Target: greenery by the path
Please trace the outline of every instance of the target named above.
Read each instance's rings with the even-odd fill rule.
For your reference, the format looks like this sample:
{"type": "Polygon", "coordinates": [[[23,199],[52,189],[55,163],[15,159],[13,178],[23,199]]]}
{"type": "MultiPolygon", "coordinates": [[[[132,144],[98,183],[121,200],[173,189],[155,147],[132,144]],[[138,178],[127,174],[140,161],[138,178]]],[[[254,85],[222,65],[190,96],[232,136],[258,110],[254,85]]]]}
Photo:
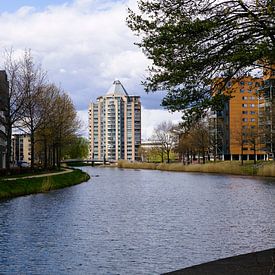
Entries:
{"type": "Polygon", "coordinates": [[[198,164],[184,165],[181,163],[173,163],[169,164],[165,163],[146,163],[136,162],[118,161],[118,168],[144,169],[148,169],[168,171],[187,172],[217,173],[238,175],[257,176],[275,177],[275,163],[270,161],[271,162],[258,162],[255,166],[252,161],[248,161],[241,165],[241,162],[237,161],[212,162],[204,164],[198,164]]]}
{"type": "Polygon", "coordinates": [[[20,179],[6,181],[2,179],[0,182],[0,199],[5,199],[29,194],[40,193],[75,185],[83,182],[89,180],[90,176],[84,172],[80,170],[73,170],[72,172],[64,174],[49,176],[42,177],[36,178],[20,179]]]}
{"type": "MultiPolygon", "coordinates": [[[[46,174],[51,173],[58,173],[66,170],[63,168],[60,169],[58,170],[59,169],[53,170],[36,170],[33,172],[28,171],[27,174],[26,172],[25,174],[23,170],[21,174],[13,174],[5,176],[0,176],[0,182],[3,179],[16,178],[20,178],[32,176],[38,175],[42,175],[48,173],[46,174]]],[[[28,170],[30,170],[29,168],[28,170]]]]}
{"type": "Polygon", "coordinates": [[[84,162],[69,162],[65,164],[67,168],[68,167],[77,167],[88,166],[92,166],[92,163],[90,162],[86,162],[82,161],[84,162]]]}

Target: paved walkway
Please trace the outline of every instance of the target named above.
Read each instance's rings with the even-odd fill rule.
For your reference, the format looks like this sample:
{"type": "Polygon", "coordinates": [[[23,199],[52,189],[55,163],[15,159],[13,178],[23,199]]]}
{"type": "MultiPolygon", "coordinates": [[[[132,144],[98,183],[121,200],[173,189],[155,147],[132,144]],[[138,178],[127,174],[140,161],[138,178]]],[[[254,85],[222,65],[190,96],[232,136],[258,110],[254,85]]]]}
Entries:
{"type": "Polygon", "coordinates": [[[10,180],[25,179],[32,178],[36,178],[48,176],[52,176],[57,175],[69,173],[73,171],[72,169],[66,169],[65,171],[57,172],[42,174],[27,176],[23,177],[11,178],[6,178],[2,180],[8,180],[6,181],[10,180]]]}

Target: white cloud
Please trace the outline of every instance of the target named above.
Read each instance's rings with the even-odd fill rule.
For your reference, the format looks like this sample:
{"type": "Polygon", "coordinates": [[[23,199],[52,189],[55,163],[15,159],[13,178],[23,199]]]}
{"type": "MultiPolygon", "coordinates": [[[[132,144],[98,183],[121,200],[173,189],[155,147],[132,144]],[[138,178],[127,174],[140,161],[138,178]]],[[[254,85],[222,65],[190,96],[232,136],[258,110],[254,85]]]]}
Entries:
{"type": "Polygon", "coordinates": [[[173,113],[169,112],[166,110],[153,110],[142,108],[142,114],[141,118],[142,126],[142,139],[144,140],[149,139],[152,137],[154,130],[158,124],[159,124],[165,121],[170,121],[174,124],[178,124],[181,120],[182,114],[178,112],[173,113]]]}
{"type": "MultiPolygon", "coordinates": [[[[85,109],[84,103],[87,102],[87,97],[94,99],[107,89],[115,78],[123,78],[130,87],[140,82],[148,62],[139,49],[134,44],[135,38],[130,29],[126,26],[125,19],[127,15],[127,6],[134,6],[135,0],[124,1],[96,0],[77,0],[72,4],[67,4],[51,6],[42,11],[37,11],[32,7],[22,7],[14,13],[0,13],[0,23],[2,31],[0,33],[0,49],[12,47],[16,50],[23,50],[27,48],[31,48],[35,57],[40,61],[49,74],[50,79],[64,87],[74,98],[76,106],[80,109],[85,109]]],[[[139,93],[143,93],[139,87],[139,93]]]]}
{"type": "Polygon", "coordinates": [[[146,94],[140,84],[145,77],[145,69],[149,63],[138,47],[134,45],[136,38],[126,25],[127,7],[136,7],[136,0],[122,0],[118,1],[104,0],[75,0],[72,4],[54,5],[48,7],[44,10],[36,10],[32,7],[22,7],[14,13],[5,12],[0,14],[0,23],[1,27],[0,38],[0,49],[13,47],[17,56],[23,53],[24,49],[31,48],[34,56],[48,72],[50,80],[64,88],[70,95],[85,126],[83,132],[87,135],[88,107],[89,101],[95,101],[98,96],[105,94],[114,79],[120,79],[129,93],[141,96],[141,101],[144,107],[142,113],[143,118],[142,131],[143,139],[151,136],[153,128],[160,122],[166,120],[178,120],[180,115],[173,116],[166,111],[152,109],[160,109],[160,103],[163,93],[151,94],[146,94]]]}

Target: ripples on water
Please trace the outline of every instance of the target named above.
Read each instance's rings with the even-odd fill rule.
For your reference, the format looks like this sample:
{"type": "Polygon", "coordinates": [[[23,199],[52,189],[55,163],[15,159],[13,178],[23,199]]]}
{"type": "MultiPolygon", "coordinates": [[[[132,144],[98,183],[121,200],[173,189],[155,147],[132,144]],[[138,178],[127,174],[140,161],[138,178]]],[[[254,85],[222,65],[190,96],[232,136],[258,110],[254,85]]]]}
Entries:
{"type": "Polygon", "coordinates": [[[129,170],[87,167],[83,170],[100,177],[92,177],[89,182],[76,186],[43,194],[33,195],[0,202],[0,273],[11,274],[157,274],[220,258],[274,247],[275,239],[275,185],[272,181],[257,179],[203,174],[177,173],[143,170],[129,170]]]}

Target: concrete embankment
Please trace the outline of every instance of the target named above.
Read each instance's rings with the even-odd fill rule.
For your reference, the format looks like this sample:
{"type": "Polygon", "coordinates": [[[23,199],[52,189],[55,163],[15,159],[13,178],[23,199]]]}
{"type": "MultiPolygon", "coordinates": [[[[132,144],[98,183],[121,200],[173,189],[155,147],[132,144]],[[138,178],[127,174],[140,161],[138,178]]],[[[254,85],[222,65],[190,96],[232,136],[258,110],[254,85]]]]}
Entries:
{"type": "Polygon", "coordinates": [[[179,275],[241,275],[275,275],[275,249],[266,250],[227,258],[214,261],[207,263],[194,266],[171,272],[166,273],[164,274],[179,275]]]}

